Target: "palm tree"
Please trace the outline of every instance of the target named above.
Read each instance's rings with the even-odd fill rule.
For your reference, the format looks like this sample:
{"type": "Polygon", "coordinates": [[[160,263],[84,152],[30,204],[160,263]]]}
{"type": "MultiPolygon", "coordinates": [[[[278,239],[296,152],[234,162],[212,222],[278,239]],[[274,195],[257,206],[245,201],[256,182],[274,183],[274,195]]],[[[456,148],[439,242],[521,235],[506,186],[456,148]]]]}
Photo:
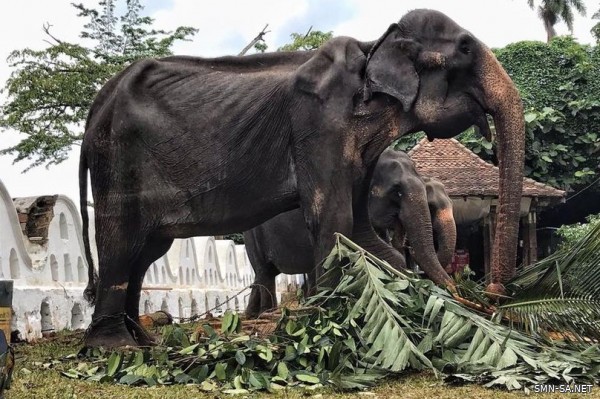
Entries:
{"type": "MultiPolygon", "coordinates": [[[[541,0],[537,9],[539,17],[542,19],[547,35],[547,40],[549,43],[551,39],[556,36],[556,32],[554,26],[557,22],[563,21],[572,33],[573,29],[573,18],[574,20],[573,8],[579,12],[582,16],[586,16],[586,9],[583,0],[541,0]]],[[[529,7],[534,8],[534,0],[528,0],[529,7]]]]}
{"type": "MultiPolygon", "coordinates": [[[[598,43],[600,43],[600,22],[598,22],[592,27],[591,32],[595,38],[598,43]]],[[[600,8],[592,17],[593,19],[600,20],[600,8]]]]}

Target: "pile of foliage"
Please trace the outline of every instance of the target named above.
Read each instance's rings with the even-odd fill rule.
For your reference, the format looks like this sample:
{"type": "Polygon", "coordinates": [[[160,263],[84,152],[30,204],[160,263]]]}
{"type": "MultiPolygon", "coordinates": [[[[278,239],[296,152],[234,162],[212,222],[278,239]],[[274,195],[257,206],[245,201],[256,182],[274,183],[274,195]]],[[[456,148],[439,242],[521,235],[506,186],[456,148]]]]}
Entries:
{"type": "MultiPolygon", "coordinates": [[[[273,390],[296,385],[319,386],[329,384],[348,389],[368,386],[385,376],[396,375],[405,371],[429,369],[448,380],[474,382],[511,389],[526,389],[530,384],[551,383],[600,383],[600,348],[589,340],[597,342],[598,335],[587,335],[578,340],[551,341],[538,332],[549,324],[539,323],[534,335],[515,322],[518,314],[527,314],[525,305],[514,300],[502,306],[493,318],[466,307],[450,293],[431,282],[394,269],[338,234],[335,246],[324,265],[326,269],[323,289],[297,311],[284,310],[274,332],[267,337],[240,334],[241,323],[237,314],[225,313],[221,335],[207,325],[189,335],[182,326],[168,326],[163,332],[162,345],[142,350],[106,352],[94,349],[92,359],[65,373],[67,377],[126,384],[200,384],[205,389],[222,389],[228,392],[244,392],[248,390],[273,390]]],[[[572,252],[564,252],[562,256],[571,255],[571,259],[563,260],[571,268],[536,266],[536,273],[546,277],[533,279],[534,272],[514,282],[513,286],[533,284],[536,291],[556,286],[556,269],[563,272],[560,295],[566,295],[561,308],[559,298],[549,297],[546,306],[538,299],[535,312],[568,322],[577,313],[577,327],[599,322],[598,311],[600,303],[592,297],[586,296],[590,306],[577,306],[578,312],[567,311],[577,291],[567,274],[574,270],[572,252]],[[591,306],[597,309],[581,320],[591,306]]],[[[584,273],[600,269],[600,226],[577,248],[587,261],[584,273]],[[594,257],[585,251],[596,251],[594,257]]],[[[599,286],[597,277],[587,288],[597,299],[599,286]]]]}

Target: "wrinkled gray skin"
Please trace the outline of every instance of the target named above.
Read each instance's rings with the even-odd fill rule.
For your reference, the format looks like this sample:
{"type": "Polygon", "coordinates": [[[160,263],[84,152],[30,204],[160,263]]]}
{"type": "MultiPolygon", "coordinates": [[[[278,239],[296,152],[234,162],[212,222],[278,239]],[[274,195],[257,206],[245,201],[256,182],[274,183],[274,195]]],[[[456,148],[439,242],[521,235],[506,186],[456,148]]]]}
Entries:
{"type": "MultiPolygon", "coordinates": [[[[414,163],[406,153],[387,149],[381,155],[375,167],[370,189],[369,208],[371,222],[379,236],[387,240],[390,232],[392,233],[394,246],[404,252],[405,237],[410,241],[413,255],[417,263],[425,270],[437,270],[446,264],[439,264],[439,256],[443,262],[450,262],[456,239],[456,231],[452,214],[452,205],[442,184],[435,179],[423,178],[416,171],[414,163]],[[436,255],[434,244],[434,235],[441,246],[436,255]],[[450,210],[450,220],[438,220],[438,216],[444,216],[450,210]],[[450,234],[449,238],[443,235],[450,234]]],[[[308,289],[315,287],[315,264],[312,256],[313,250],[309,233],[300,210],[294,210],[281,214],[243,234],[247,252],[255,273],[255,279],[246,313],[250,317],[254,317],[263,312],[276,306],[275,287],[275,278],[279,273],[290,274],[306,273],[308,277],[308,289]]]]}
{"type": "Polygon", "coordinates": [[[426,177],[422,177],[425,183],[427,194],[427,199],[431,217],[434,236],[434,241],[437,257],[442,267],[446,268],[451,264],[453,255],[456,248],[457,234],[456,223],[454,219],[452,201],[448,195],[442,182],[434,178],[426,177]]]}
{"type": "MultiPolygon", "coordinates": [[[[314,52],[287,52],[210,59],[178,56],[136,61],[104,85],[91,106],[81,148],[79,179],[85,250],[90,276],[85,296],[96,304],[84,344],[108,347],[151,344],[151,339],[139,324],[139,304],[143,278],[149,266],[169,249],[174,239],[200,235],[218,235],[248,230],[285,211],[301,207],[314,244],[313,260],[317,263],[332,249],[335,231],[351,237],[361,246],[397,266],[402,257],[378,237],[369,222],[367,204],[370,177],[379,154],[398,136],[423,130],[431,137],[451,137],[476,124],[485,136],[490,132],[485,113],[493,115],[498,139],[500,175],[500,203],[491,276],[497,292],[514,271],[524,148],[523,108],[516,88],[488,48],[446,16],[432,10],[414,10],[395,23],[375,42],[361,42],[348,37],[334,38],[314,52]],[[87,231],[87,181],[88,169],[94,201],[99,275],[95,278],[87,231]]],[[[428,272],[438,284],[452,283],[442,268],[428,272]]]]}

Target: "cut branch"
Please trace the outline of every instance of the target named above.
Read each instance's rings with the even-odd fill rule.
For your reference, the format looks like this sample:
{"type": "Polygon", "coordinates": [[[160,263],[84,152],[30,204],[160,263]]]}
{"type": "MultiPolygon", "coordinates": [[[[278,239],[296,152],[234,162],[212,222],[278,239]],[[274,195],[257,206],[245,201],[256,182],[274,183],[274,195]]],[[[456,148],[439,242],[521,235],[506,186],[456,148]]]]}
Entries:
{"type": "Polygon", "coordinates": [[[246,54],[254,45],[261,41],[264,41],[264,35],[270,32],[271,31],[266,31],[268,24],[266,24],[262,31],[238,54],[238,56],[242,56],[246,54]]]}

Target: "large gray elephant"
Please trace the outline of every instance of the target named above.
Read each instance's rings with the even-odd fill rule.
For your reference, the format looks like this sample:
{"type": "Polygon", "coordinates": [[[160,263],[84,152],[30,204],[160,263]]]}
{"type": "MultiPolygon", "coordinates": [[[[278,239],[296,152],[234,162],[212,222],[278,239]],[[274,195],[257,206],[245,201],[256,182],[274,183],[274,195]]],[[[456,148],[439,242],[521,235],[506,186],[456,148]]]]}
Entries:
{"type": "MultiPolygon", "coordinates": [[[[450,263],[456,242],[456,228],[452,214],[452,203],[446,193],[442,183],[434,179],[423,178],[417,171],[414,163],[406,153],[387,149],[381,155],[375,167],[370,189],[369,210],[371,222],[379,236],[387,240],[391,239],[395,248],[404,252],[406,238],[411,244],[411,253],[421,268],[429,275],[450,263]]],[[[315,263],[312,255],[313,251],[309,232],[306,226],[301,210],[293,210],[281,214],[243,234],[248,256],[255,271],[255,278],[246,312],[247,316],[254,317],[263,312],[276,306],[275,287],[275,279],[278,274],[297,274],[304,273],[308,275],[308,288],[315,288],[315,263]]]]}
{"type": "MultiPolygon", "coordinates": [[[[493,253],[493,283],[502,283],[514,270],[524,150],[524,124],[521,100],[514,84],[488,48],[444,14],[429,10],[414,10],[390,27],[377,42],[363,42],[347,37],[336,37],[313,52],[288,52],[208,59],[177,56],[137,61],[107,82],[94,100],[87,119],[80,160],[80,194],[86,256],[91,271],[86,297],[96,302],[93,317],[84,341],[87,346],[123,346],[152,342],[138,322],[141,283],[148,266],[167,251],[175,238],[246,231],[282,212],[301,207],[314,244],[314,261],[323,258],[331,249],[336,231],[352,237],[358,244],[395,265],[402,261],[397,251],[378,238],[369,221],[367,205],[369,181],[378,155],[396,138],[410,132],[425,131],[430,138],[455,136],[474,124],[486,135],[490,133],[486,113],[495,119],[501,173],[499,213],[493,253]],[[94,275],[87,233],[87,169],[94,197],[99,276],[94,275]]],[[[442,268],[430,276],[441,285],[451,280],[442,268]]]]}

